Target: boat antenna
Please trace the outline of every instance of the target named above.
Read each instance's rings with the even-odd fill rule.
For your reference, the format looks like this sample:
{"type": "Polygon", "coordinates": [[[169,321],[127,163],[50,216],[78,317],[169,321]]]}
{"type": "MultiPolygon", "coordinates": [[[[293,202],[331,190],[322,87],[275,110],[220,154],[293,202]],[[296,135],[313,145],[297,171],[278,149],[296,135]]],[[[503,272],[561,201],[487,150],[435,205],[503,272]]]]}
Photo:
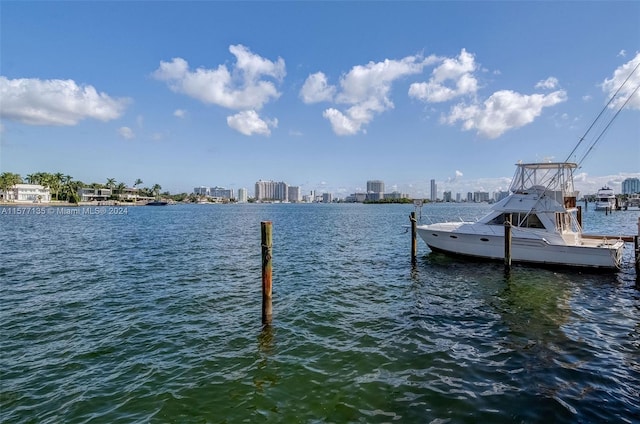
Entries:
{"type": "MultiPolygon", "coordinates": [[[[600,119],[604,112],[608,109],[610,105],[635,72],[637,71],[640,66],[640,60],[616,91],[609,99],[595,119],[592,122],[587,130],[567,157],[566,162],[568,162],[578,149],[589,133],[600,119]]],[[[623,104],[609,121],[605,127],[596,138],[587,151],[582,157],[578,163],[578,168],[580,168],[582,163],[604,134],[621,111],[626,105],[637,91],[640,85],[635,88],[635,89],[627,98],[623,104]]]]}

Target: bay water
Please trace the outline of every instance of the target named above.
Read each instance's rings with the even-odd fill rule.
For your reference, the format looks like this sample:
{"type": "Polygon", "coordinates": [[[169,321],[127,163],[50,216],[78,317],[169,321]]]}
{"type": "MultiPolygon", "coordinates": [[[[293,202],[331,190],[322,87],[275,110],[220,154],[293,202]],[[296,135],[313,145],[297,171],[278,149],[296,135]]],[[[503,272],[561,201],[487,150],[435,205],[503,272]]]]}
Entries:
{"type": "MultiPolygon", "coordinates": [[[[107,208],[42,208],[41,213],[15,212],[15,208],[0,205],[0,421],[4,423],[210,423],[276,422],[325,423],[360,422],[442,423],[637,422],[640,417],[640,290],[636,287],[632,244],[626,244],[624,269],[609,275],[572,270],[551,270],[515,265],[507,275],[500,263],[467,261],[432,253],[420,239],[416,266],[410,263],[409,215],[414,205],[314,204],[234,204],[107,208]],[[261,324],[261,221],[273,222],[273,324],[265,327],[261,324]]],[[[639,211],[620,211],[608,214],[588,208],[583,214],[586,232],[619,235],[636,235],[639,211]]],[[[481,204],[427,204],[421,212],[423,222],[479,218],[489,206],[481,204]]]]}

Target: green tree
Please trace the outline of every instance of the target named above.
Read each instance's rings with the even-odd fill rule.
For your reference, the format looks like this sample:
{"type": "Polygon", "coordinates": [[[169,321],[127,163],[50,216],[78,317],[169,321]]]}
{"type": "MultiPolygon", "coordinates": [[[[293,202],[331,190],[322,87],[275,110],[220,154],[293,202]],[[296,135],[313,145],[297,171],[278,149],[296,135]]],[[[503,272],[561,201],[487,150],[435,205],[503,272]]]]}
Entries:
{"type": "Polygon", "coordinates": [[[115,187],[115,191],[119,197],[120,196],[121,196],[126,188],[126,184],[122,182],[116,185],[118,186],[115,187]]]}
{"type": "Polygon", "coordinates": [[[7,191],[17,184],[22,183],[22,179],[20,175],[14,173],[6,172],[1,174],[0,175],[0,191],[3,191],[4,200],[8,200],[7,191]]]}
{"type": "Polygon", "coordinates": [[[161,189],[163,188],[158,184],[154,184],[152,188],[151,187],[152,194],[154,197],[158,197],[161,189]]]}

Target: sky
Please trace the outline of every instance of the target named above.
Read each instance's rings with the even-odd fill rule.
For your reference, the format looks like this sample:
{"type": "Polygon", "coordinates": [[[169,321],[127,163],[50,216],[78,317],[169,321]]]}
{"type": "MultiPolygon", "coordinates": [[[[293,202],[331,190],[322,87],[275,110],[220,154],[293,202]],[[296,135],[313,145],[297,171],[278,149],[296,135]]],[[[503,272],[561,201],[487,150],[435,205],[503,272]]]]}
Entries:
{"type": "Polygon", "coordinates": [[[416,198],[429,198],[431,179],[436,180],[440,199],[443,191],[459,192],[507,190],[517,162],[572,161],[581,164],[575,175],[577,189],[591,194],[606,183],[619,193],[622,179],[640,176],[640,90],[640,31],[640,1],[501,2],[375,1],[192,1],[0,1],[0,171],[26,175],[37,172],[60,172],[87,183],[105,183],[109,177],[131,186],[138,177],[146,188],[158,184],[171,193],[192,192],[194,187],[246,188],[252,196],[256,180],[271,180],[338,197],[365,191],[367,180],[384,180],[386,192],[399,191],[416,198]]]}

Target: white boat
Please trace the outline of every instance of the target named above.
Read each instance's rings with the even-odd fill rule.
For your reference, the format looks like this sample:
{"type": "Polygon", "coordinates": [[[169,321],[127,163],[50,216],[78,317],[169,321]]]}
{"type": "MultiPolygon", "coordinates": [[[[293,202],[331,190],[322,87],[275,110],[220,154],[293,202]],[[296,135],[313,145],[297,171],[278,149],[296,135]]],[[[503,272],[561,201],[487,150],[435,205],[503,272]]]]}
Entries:
{"type": "Polygon", "coordinates": [[[492,205],[491,212],[476,222],[447,222],[416,226],[418,233],[432,251],[493,260],[505,260],[505,221],[511,220],[511,242],[510,249],[512,262],[610,270],[618,270],[621,264],[624,241],[605,237],[583,235],[576,205],[576,194],[573,184],[573,172],[578,166],[573,162],[518,164],[510,189],[510,196],[492,205]]]}
{"type": "Polygon", "coordinates": [[[595,210],[612,210],[616,209],[616,200],[614,190],[607,186],[605,186],[598,190],[596,197],[596,201],[595,210]]]}

